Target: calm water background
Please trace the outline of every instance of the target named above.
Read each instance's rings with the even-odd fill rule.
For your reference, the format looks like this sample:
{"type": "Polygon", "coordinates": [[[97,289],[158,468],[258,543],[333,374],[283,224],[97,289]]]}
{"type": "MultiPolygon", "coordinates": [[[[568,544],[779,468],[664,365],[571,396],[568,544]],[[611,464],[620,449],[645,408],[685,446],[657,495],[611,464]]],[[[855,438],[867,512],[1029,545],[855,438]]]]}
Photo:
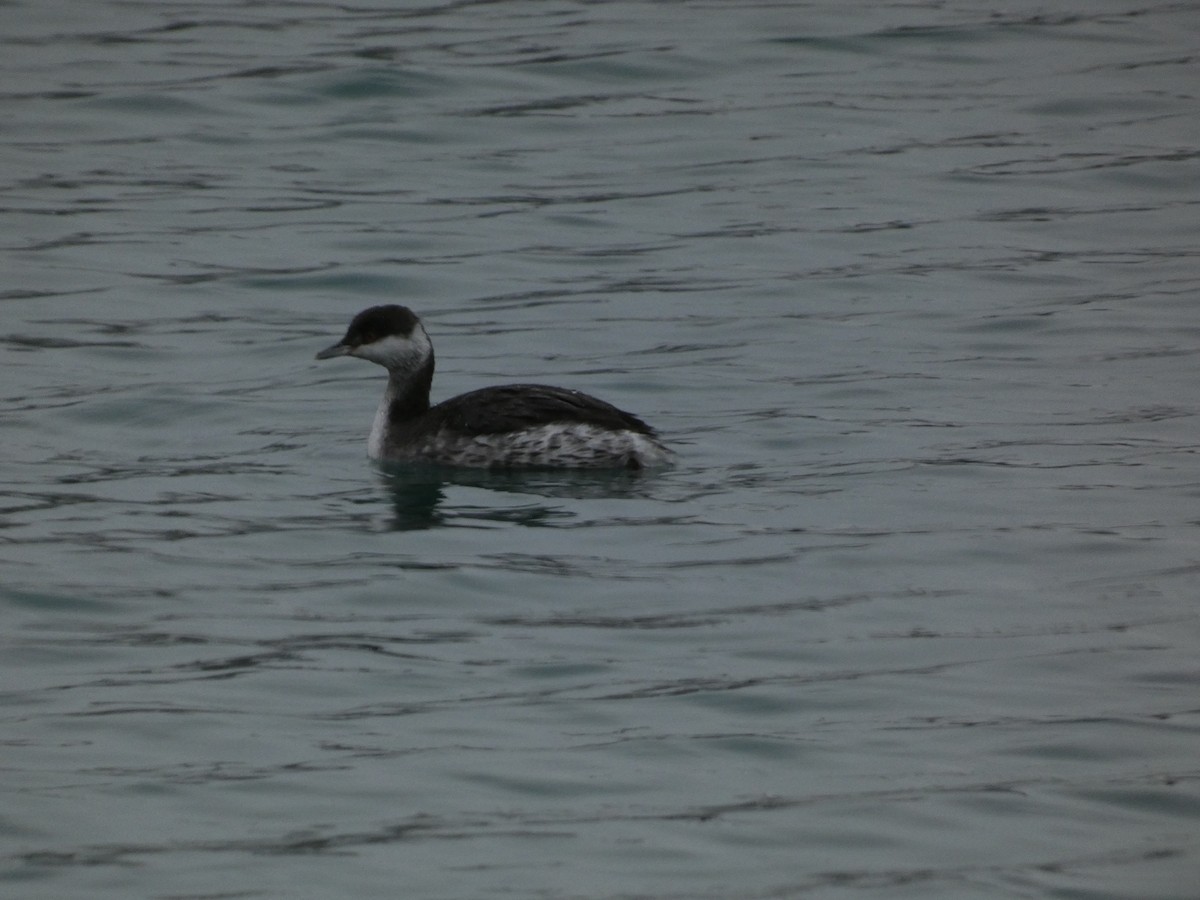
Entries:
{"type": "Polygon", "coordinates": [[[1197,3],[625,2],[24,2],[0,4],[2,142],[0,578],[0,895],[27,898],[1195,898],[1200,880],[1200,651],[1197,434],[1200,273],[1197,3]],[[424,314],[438,350],[437,398],[492,382],[539,380],[590,390],[657,423],[681,455],[673,471],[649,477],[383,474],[363,454],[382,373],[356,361],[313,362],[360,307],[398,300],[424,314]]]}

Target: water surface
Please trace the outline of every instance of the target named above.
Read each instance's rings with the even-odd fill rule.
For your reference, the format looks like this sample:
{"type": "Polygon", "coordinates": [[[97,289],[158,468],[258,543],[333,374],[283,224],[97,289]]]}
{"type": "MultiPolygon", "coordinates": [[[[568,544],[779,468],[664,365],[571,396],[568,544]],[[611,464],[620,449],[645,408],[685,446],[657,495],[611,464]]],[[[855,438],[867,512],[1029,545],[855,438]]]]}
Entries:
{"type": "Polygon", "coordinates": [[[28,2],[0,5],[4,171],[0,356],[6,464],[0,474],[3,798],[0,827],[2,893],[29,898],[781,898],[1193,898],[1200,860],[1197,490],[1197,121],[1194,5],[1103,0],[1057,13],[1040,4],[495,2],[394,5],[28,2]],[[357,361],[312,361],[361,307],[403,301],[423,315],[438,351],[437,398],[502,381],[543,381],[591,391],[656,423],[680,455],[676,468],[653,476],[381,472],[364,458],[381,372],[357,361]]]}

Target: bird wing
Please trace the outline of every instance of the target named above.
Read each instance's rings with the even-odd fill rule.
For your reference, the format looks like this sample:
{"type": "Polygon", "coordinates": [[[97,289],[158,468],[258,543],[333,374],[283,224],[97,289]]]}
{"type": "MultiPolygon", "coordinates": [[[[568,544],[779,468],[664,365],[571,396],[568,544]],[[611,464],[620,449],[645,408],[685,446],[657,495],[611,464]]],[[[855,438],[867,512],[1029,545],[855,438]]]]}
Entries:
{"type": "Polygon", "coordinates": [[[507,433],[550,424],[586,424],[610,430],[628,430],[650,435],[655,432],[639,418],[599,399],[578,391],[536,384],[517,384],[485,388],[460,395],[435,406],[430,411],[438,426],[462,433],[479,433],[490,434],[507,433]]]}

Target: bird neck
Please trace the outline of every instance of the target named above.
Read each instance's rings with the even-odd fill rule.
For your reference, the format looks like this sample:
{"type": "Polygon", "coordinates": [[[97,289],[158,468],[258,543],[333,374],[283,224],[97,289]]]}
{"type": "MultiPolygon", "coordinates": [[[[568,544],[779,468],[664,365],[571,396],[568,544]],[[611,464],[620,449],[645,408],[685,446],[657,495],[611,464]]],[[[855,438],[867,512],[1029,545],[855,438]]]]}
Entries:
{"type": "Polygon", "coordinates": [[[389,380],[381,406],[381,411],[386,410],[387,420],[394,422],[401,422],[420,416],[430,408],[429,400],[434,368],[434,360],[431,354],[417,370],[389,370],[389,380]]]}

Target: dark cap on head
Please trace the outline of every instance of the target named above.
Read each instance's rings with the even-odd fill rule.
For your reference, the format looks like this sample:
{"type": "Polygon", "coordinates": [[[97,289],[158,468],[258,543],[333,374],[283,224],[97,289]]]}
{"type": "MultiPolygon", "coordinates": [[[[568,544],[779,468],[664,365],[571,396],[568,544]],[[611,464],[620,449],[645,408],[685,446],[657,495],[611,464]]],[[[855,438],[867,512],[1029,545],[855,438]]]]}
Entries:
{"type": "Polygon", "coordinates": [[[344,336],[340,342],[318,353],[316,359],[324,359],[345,355],[358,347],[370,344],[392,335],[408,337],[419,323],[418,317],[408,308],[400,305],[391,304],[372,307],[362,311],[353,318],[344,336]]]}

